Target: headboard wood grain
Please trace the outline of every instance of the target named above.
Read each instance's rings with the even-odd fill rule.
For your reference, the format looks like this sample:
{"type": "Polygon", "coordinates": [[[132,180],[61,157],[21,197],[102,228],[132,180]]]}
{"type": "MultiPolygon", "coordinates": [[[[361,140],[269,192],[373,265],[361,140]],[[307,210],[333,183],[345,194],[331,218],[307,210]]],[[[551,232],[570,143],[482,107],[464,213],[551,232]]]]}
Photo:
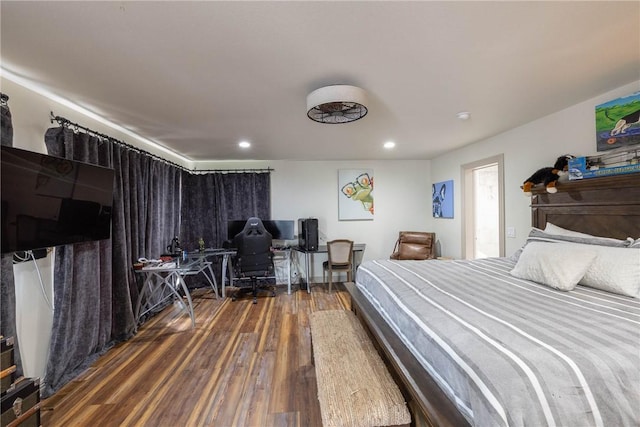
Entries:
{"type": "Polygon", "coordinates": [[[595,235],[624,239],[628,237],[640,238],[640,173],[603,177],[574,181],[562,182],[557,185],[558,192],[554,194],[547,193],[544,188],[535,188],[531,199],[532,217],[532,226],[543,229],[548,221],[560,227],[595,235]]]}

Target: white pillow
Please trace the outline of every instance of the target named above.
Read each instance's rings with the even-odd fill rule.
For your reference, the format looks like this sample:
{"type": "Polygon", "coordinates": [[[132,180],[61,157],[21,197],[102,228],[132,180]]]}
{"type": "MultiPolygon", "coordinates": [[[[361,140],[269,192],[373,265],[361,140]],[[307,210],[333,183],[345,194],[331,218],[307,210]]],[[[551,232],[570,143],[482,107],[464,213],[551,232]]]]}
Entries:
{"type": "MultiPolygon", "coordinates": [[[[580,280],[580,284],[614,293],[638,298],[640,295],[640,248],[626,248],[602,246],[588,245],[596,252],[597,257],[585,273],[584,277],[580,280]]],[[[588,246],[575,243],[567,243],[560,246],[588,246]]],[[[572,247],[569,251],[573,251],[572,247]]]]}
{"type": "Polygon", "coordinates": [[[588,234],[566,229],[555,225],[549,222],[547,222],[544,230],[546,233],[565,236],[582,237],[595,237],[592,235],[588,234]]]}
{"type": "Polygon", "coordinates": [[[607,241],[615,245],[619,243],[628,246],[631,244],[631,239],[622,240],[608,237],[603,237],[575,231],[563,228],[548,222],[547,221],[544,231],[545,233],[561,236],[571,237],[586,238],[592,238],[597,239],[601,242],[596,244],[603,244],[602,241],[607,241]]]}
{"type": "Polygon", "coordinates": [[[568,291],[574,289],[596,257],[596,252],[592,250],[590,245],[580,245],[587,246],[568,250],[567,244],[546,242],[531,242],[525,246],[515,266],[511,271],[511,275],[518,278],[529,280],[546,285],[559,290],[568,291]]]}

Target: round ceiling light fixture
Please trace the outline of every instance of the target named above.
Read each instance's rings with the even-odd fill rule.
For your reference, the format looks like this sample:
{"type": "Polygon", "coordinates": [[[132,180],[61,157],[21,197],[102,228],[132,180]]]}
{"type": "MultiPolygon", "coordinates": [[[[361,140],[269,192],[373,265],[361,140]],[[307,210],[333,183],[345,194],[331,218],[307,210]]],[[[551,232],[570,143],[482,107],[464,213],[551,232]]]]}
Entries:
{"type": "Polygon", "coordinates": [[[346,85],[332,85],[320,88],[310,93],[307,97],[307,115],[310,119],[320,123],[336,124],[353,122],[362,118],[369,112],[366,106],[367,98],[366,92],[362,89],[354,86],[346,85]]]}

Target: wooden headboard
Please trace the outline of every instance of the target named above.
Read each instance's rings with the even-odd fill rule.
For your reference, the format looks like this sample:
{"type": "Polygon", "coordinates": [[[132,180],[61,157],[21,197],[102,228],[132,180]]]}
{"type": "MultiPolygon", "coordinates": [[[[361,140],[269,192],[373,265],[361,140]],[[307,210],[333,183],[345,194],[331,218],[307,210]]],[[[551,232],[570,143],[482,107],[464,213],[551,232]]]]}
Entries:
{"type": "Polygon", "coordinates": [[[600,236],[612,237],[622,239],[629,237],[636,239],[640,237],[640,173],[595,178],[557,183],[558,192],[554,194],[547,193],[544,188],[534,188],[531,202],[532,214],[532,226],[543,229],[548,221],[561,227],[600,236]]]}

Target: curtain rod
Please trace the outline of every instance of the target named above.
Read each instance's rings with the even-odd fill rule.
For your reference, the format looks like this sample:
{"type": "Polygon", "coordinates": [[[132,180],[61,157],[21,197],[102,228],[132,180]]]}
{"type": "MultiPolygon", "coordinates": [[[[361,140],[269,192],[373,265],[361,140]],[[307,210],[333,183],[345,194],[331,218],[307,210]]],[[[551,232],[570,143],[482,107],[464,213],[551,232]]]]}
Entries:
{"type": "Polygon", "coordinates": [[[156,155],[147,151],[134,146],[112,137],[101,133],[71,121],[63,117],[57,116],[52,112],[50,112],[50,121],[52,124],[55,120],[60,126],[71,127],[75,130],[79,129],[91,134],[108,140],[112,142],[125,147],[133,151],[146,155],[182,170],[190,172],[187,168],[156,155]]]}
{"type": "Polygon", "coordinates": [[[270,168],[262,169],[232,169],[228,170],[222,169],[206,169],[204,170],[188,169],[183,166],[163,158],[140,148],[124,142],[81,125],[63,117],[57,116],[51,111],[50,114],[50,122],[53,123],[55,121],[62,126],[71,127],[75,129],[80,129],[90,134],[104,138],[110,141],[123,146],[129,149],[148,156],[182,170],[191,174],[198,173],[252,173],[270,172],[274,170],[270,168]]]}
{"type": "Polygon", "coordinates": [[[242,169],[193,169],[191,173],[269,173],[275,169],[268,167],[269,168],[264,168],[242,169]]]}

